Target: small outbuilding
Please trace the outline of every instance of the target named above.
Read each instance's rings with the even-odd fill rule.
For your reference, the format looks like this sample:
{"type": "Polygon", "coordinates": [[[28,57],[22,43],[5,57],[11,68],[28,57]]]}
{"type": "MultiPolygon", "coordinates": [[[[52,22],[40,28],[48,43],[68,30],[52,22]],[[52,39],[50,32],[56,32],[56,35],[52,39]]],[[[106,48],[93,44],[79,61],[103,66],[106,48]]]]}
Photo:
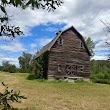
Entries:
{"type": "Polygon", "coordinates": [[[42,54],[45,57],[43,58],[45,63],[43,67],[44,71],[45,70],[43,74],[44,78],[49,79],[64,79],[70,77],[80,77],[89,78],[90,76],[90,58],[91,54],[88,48],[84,39],[80,33],[73,27],[73,26],[63,31],[60,31],[56,33],[56,37],[49,43],[42,48],[38,53],[37,51],[36,60],[38,60],[42,54]]]}

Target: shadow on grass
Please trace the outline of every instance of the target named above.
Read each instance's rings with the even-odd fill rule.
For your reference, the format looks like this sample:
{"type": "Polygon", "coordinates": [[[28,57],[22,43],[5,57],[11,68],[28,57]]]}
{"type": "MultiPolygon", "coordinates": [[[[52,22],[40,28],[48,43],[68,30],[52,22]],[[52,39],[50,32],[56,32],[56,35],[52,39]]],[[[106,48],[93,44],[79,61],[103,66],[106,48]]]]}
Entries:
{"type": "Polygon", "coordinates": [[[47,80],[44,79],[36,78],[34,75],[30,74],[31,75],[27,75],[29,76],[25,79],[30,80],[35,80],[39,82],[43,82],[47,80]]]}
{"type": "Polygon", "coordinates": [[[27,76],[29,77],[25,78],[28,80],[35,80],[36,79],[34,75],[31,74],[27,76]]]}
{"type": "MultiPolygon", "coordinates": [[[[29,74],[26,79],[29,80],[36,80],[38,82],[53,83],[69,83],[67,81],[61,80],[56,80],[52,79],[54,80],[49,80],[37,78],[33,75],[31,74],[29,74]]],[[[85,81],[76,81],[73,83],[82,84],[91,84],[85,81]]]]}
{"type": "Polygon", "coordinates": [[[35,81],[39,82],[52,83],[62,83],[66,81],[61,80],[49,80],[37,78],[36,79],[34,75],[30,74],[31,75],[28,75],[26,79],[29,80],[37,80],[35,81]]]}

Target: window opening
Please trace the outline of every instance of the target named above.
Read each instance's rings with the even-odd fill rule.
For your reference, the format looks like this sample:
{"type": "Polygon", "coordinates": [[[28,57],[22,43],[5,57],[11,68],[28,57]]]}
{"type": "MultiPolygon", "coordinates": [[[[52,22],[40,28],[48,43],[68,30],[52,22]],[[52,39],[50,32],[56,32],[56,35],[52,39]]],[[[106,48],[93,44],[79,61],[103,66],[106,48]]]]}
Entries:
{"type": "Polygon", "coordinates": [[[58,72],[61,72],[61,65],[58,65],[58,72]]]}
{"type": "Polygon", "coordinates": [[[63,39],[61,38],[59,38],[59,42],[58,40],[59,45],[63,45],[63,39]]]}
{"type": "Polygon", "coordinates": [[[80,66],[80,71],[83,71],[83,66],[80,66]]]}
{"type": "Polygon", "coordinates": [[[82,48],[83,48],[83,44],[82,41],[80,45],[81,47],[82,48]]]}

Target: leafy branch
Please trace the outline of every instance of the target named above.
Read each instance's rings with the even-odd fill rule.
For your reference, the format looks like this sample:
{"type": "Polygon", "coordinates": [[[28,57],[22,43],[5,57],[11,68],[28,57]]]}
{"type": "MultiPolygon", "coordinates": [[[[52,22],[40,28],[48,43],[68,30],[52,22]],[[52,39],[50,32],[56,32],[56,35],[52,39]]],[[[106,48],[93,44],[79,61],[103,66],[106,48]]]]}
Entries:
{"type": "Polygon", "coordinates": [[[23,35],[23,33],[18,26],[11,26],[8,24],[10,20],[10,16],[8,15],[7,10],[6,11],[7,6],[13,6],[17,8],[25,9],[29,7],[32,9],[45,9],[49,11],[52,11],[50,10],[54,11],[56,8],[57,7],[61,6],[62,3],[63,5],[63,0],[1,0],[0,3],[1,3],[0,6],[0,12],[1,10],[0,19],[0,37],[2,37],[6,36],[12,39],[16,38],[15,37],[15,35],[23,35]]]}
{"type": "Polygon", "coordinates": [[[21,102],[20,99],[28,99],[24,96],[22,96],[21,97],[20,92],[21,91],[17,92],[13,90],[9,90],[7,85],[3,84],[5,83],[3,81],[2,84],[5,88],[5,91],[2,93],[0,93],[0,107],[2,107],[2,110],[14,110],[13,105],[12,107],[11,102],[15,102],[20,103],[21,102]]]}

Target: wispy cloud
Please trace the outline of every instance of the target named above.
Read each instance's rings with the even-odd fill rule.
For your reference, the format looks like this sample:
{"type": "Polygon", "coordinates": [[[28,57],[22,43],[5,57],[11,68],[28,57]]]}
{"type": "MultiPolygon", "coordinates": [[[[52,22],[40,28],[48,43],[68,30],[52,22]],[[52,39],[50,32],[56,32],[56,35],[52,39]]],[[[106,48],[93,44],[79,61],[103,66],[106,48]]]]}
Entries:
{"type": "Polygon", "coordinates": [[[0,58],[0,65],[1,65],[3,61],[8,61],[12,64],[14,64],[18,67],[19,67],[18,58],[12,57],[4,57],[0,58]]]}
{"type": "Polygon", "coordinates": [[[109,58],[106,56],[95,56],[91,59],[100,60],[107,60],[109,58]]]}
{"type": "Polygon", "coordinates": [[[32,43],[31,45],[30,43],[30,46],[32,49],[37,47],[37,44],[36,43],[32,43]]]}
{"type": "Polygon", "coordinates": [[[48,37],[44,38],[36,39],[36,44],[37,42],[38,47],[42,47],[49,43],[53,38],[49,38],[48,37]]]}
{"type": "Polygon", "coordinates": [[[7,44],[6,46],[6,44],[2,45],[4,44],[0,45],[0,49],[4,51],[5,49],[5,51],[16,52],[26,51],[26,50],[23,45],[23,43],[22,45],[19,41],[15,40],[17,41],[13,41],[7,44]]]}
{"type": "Polygon", "coordinates": [[[42,29],[42,31],[45,31],[54,32],[58,31],[58,28],[53,27],[49,27],[45,29],[42,29]]]}
{"type": "Polygon", "coordinates": [[[99,50],[109,50],[108,46],[105,42],[101,41],[95,45],[95,47],[94,51],[99,50]]]}

